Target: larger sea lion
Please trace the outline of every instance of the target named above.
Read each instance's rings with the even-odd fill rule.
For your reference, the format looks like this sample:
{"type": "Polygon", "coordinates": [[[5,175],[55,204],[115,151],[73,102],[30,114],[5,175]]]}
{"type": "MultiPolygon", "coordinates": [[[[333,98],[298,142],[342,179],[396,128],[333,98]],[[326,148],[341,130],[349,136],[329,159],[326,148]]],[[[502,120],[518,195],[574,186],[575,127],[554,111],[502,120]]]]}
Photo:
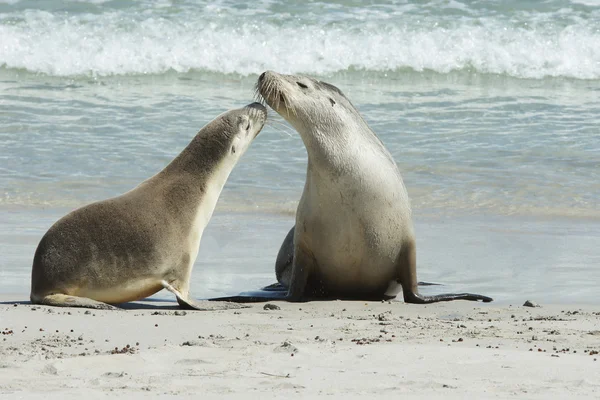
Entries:
{"type": "Polygon", "coordinates": [[[461,299],[491,301],[489,297],[469,293],[426,296],[419,294],[416,270],[416,247],[409,198],[398,168],[393,158],[353,105],[336,86],[304,76],[281,75],[270,70],[260,75],[257,84],[257,91],[268,104],[298,131],[307,150],[308,160],[305,187],[296,212],[296,223],[285,238],[276,260],[276,276],[279,283],[262,292],[218,299],[237,301],[262,301],[275,298],[296,301],[322,297],[357,299],[379,299],[395,297],[401,287],[405,303],[428,303],[461,299]]]}
{"type": "Polygon", "coordinates": [[[190,297],[189,292],[191,271],[197,256],[203,231],[210,219],[222,189],[231,171],[264,125],[267,116],[265,107],[256,102],[243,108],[223,113],[200,130],[188,146],[164,169],[125,194],[85,206],[68,214],[55,223],[42,238],[36,250],[32,266],[31,301],[37,304],[105,309],[113,309],[112,305],[145,298],[165,288],[175,294],[181,307],[195,309],[211,309],[240,308],[234,304],[199,304],[190,297]]]}

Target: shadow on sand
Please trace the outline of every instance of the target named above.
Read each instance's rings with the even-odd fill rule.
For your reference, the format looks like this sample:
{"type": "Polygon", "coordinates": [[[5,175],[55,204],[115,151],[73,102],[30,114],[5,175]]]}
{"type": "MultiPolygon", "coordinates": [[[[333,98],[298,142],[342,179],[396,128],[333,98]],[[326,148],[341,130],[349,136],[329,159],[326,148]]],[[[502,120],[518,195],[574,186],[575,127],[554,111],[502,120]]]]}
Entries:
{"type": "MultiPolygon", "coordinates": [[[[116,304],[115,306],[124,310],[181,310],[181,309],[176,301],[171,301],[163,299],[146,298],[142,300],[120,304],[116,304]]],[[[0,305],[13,306],[25,305],[26,306],[38,306],[51,307],[49,306],[39,305],[31,303],[29,300],[17,300],[13,301],[0,301],[0,305]]],[[[59,309],[62,307],[54,307],[53,308],[59,309]]],[[[67,308],[77,308],[75,307],[64,307],[67,308]]]]}

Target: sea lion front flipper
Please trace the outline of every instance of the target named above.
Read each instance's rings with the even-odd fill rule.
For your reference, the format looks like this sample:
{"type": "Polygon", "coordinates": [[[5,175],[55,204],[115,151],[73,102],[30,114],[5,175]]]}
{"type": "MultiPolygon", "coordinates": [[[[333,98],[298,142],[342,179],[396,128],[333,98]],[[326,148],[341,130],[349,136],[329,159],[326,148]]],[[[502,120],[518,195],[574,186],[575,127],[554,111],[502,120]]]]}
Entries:
{"type": "Polygon", "coordinates": [[[250,307],[242,304],[230,302],[197,301],[190,298],[189,295],[184,295],[172,285],[163,280],[162,283],[163,287],[173,293],[176,297],[181,308],[190,310],[207,311],[214,311],[247,308],[250,307]]]}
{"type": "Polygon", "coordinates": [[[190,299],[191,298],[183,299],[178,297],[177,299],[179,304],[181,308],[190,310],[205,311],[217,311],[235,309],[250,308],[250,306],[238,303],[233,302],[221,301],[198,301],[190,299]]]}
{"type": "Polygon", "coordinates": [[[313,254],[301,240],[294,250],[294,255],[288,294],[286,300],[293,302],[299,302],[304,300],[306,296],[306,291],[309,278],[312,271],[316,270],[316,260],[313,254]]]}
{"type": "Polygon", "coordinates": [[[450,293],[428,296],[421,295],[418,291],[418,284],[416,276],[416,251],[414,242],[406,244],[397,260],[398,280],[402,287],[404,303],[425,304],[447,301],[460,300],[477,301],[490,302],[494,300],[490,297],[477,294],[467,293],[450,293]]]}
{"type": "Polygon", "coordinates": [[[277,255],[275,266],[276,280],[285,287],[289,287],[292,272],[294,255],[294,242],[295,226],[290,229],[283,242],[277,255]]]}
{"type": "Polygon", "coordinates": [[[87,298],[56,293],[39,298],[32,296],[32,303],[36,304],[53,306],[64,307],[77,307],[104,310],[123,310],[119,308],[106,303],[87,298]]]}

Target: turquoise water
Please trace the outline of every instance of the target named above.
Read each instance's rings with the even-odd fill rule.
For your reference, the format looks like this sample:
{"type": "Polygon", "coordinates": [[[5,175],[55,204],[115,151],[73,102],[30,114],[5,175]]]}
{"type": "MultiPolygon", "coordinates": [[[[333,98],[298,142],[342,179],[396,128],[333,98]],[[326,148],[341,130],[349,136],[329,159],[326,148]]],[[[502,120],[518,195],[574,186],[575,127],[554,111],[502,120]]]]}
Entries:
{"type": "MultiPolygon", "coordinates": [[[[390,150],[402,171],[413,206],[419,243],[419,277],[445,283],[448,289],[484,291],[506,301],[525,294],[549,301],[596,302],[600,260],[600,1],[506,1],[360,2],[218,1],[214,2],[28,1],[0,1],[0,279],[2,292],[27,293],[31,261],[37,242],[54,220],[75,207],[124,192],[161,169],[191,140],[195,132],[219,113],[251,103],[256,76],[265,70],[308,74],[335,84],[350,98],[390,150]]],[[[306,154],[298,134],[271,111],[270,120],[231,175],[203,241],[192,284],[198,296],[220,295],[272,282],[275,253],[290,225],[304,183],[306,154]]]]}

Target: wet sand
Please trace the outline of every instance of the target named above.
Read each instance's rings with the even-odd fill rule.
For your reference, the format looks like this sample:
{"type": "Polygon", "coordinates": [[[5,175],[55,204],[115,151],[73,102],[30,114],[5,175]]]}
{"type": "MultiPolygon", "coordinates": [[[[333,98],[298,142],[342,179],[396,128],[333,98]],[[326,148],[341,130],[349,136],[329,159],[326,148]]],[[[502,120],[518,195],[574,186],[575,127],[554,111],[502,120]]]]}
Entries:
{"type": "Polygon", "coordinates": [[[264,309],[264,304],[254,304],[244,309],[213,312],[180,311],[174,302],[148,301],[127,304],[125,311],[102,311],[31,306],[23,295],[1,295],[0,309],[0,398],[103,398],[116,395],[128,398],[219,398],[236,399],[269,398],[384,398],[461,399],[470,396],[477,398],[598,398],[600,394],[600,329],[600,310],[597,306],[547,305],[538,308],[522,307],[523,300],[510,306],[456,301],[424,306],[392,302],[334,301],[297,304],[276,302],[277,309],[264,309]]]}
{"type": "MultiPolygon", "coordinates": [[[[546,218],[527,216],[445,216],[440,212],[428,214],[421,210],[414,217],[417,241],[418,280],[442,284],[421,288],[422,292],[429,295],[444,292],[465,292],[480,293],[494,298],[494,303],[504,305],[530,299],[547,304],[596,304],[600,271],[600,221],[574,218],[546,218]]],[[[280,215],[256,212],[235,213],[217,208],[204,233],[191,279],[191,294],[197,298],[219,297],[256,289],[274,282],[274,261],[282,241],[295,221],[293,215],[280,215]]],[[[0,233],[0,294],[15,293],[28,296],[32,261],[37,244],[50,226],[70,210],[64,209],[23,208],[3,209],[0,233]]],[[[154,298],[171,299],[170,294],[163,292],[154,298]]]]}

